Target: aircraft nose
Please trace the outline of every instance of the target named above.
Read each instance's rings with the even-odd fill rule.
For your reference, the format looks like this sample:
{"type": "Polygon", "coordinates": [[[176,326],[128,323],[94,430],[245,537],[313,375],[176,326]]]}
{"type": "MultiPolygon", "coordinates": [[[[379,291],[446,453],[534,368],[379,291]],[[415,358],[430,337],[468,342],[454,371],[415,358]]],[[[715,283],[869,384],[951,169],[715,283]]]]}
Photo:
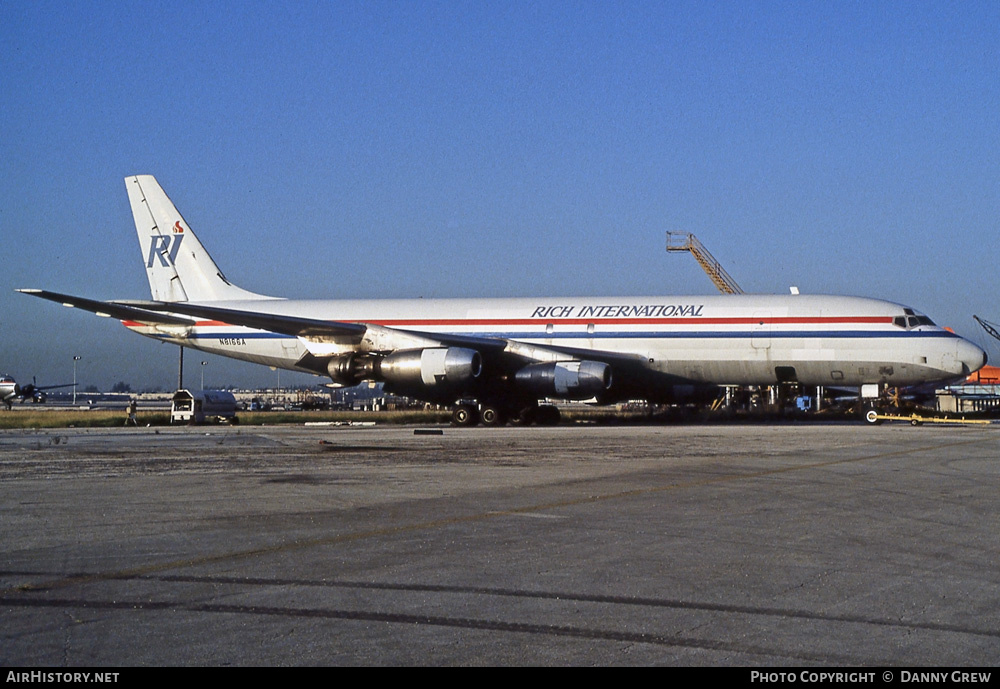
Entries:
{"type": "Polygon", "coordinates": [[[960,339],[958,345],[957,358],[961,362],[966,373],[970,374],[984,367],[987,362],[987,355],[986,351],[968,340],[960,339]]]}

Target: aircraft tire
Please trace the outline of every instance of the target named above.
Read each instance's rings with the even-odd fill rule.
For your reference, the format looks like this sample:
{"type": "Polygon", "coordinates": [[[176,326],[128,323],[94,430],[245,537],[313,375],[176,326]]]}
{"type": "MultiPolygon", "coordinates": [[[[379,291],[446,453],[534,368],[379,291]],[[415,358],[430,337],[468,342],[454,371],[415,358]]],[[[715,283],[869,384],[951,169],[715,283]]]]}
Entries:
{"type": "Polygon", "coordinates": [[[483,405],[480,410],[480,421],[484,426],[493,427],[502,426],[506,424],[506,415],[499,407],[491,405],[483,405]]]}
{"type": "Polygon", "coordinates": [[[511,422],[516,425],[529,426],[534,423],[537,411],[537,405],[530,405],[522,408],[512,415],[511,422]]]}
{"type": "Polygon", "coordinates": [[[476,425],[479,420],[479,416],[475,408],[470,405],[462,404],[455,407],[452,417],[452,424],[459,427],[470,427],[476,425]]]}
{"type": "Polygon", "coordinates": [[[559,423],[561,415],[559,409],[552,405],[541,405],[537,407],[534,422],[540,426],[555,426],[559,423]]]}
{"type": "Polygon", "coordinates": [[[882,420],[878,418],[879,411],[875,408],[870,408],[865,411],[863,418],[866,422],[872,425],[877,425],[882,423],[882,420]]]}

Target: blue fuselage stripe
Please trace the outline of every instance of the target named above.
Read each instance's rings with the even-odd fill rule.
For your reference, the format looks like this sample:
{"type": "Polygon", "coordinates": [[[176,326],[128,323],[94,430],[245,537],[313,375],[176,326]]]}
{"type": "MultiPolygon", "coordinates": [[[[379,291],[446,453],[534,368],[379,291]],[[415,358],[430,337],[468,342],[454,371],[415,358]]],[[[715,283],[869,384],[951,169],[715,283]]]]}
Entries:
{"type": "MultiPolygon", "coordinates": [[[[644,331],[560,332],[531,331],[515,332],[506,331],[484,332],[480,331],[451,333],[436,333],[432,331],[424,331],[431,337],[438,335],[445,337],[449,335],[518,340],[559,339],[737,339],[756,338],[786,339],[915,338],[957,338],[958,336],[947,331],[876,331],[854,330],[822,331],[673,331],[661,330],[657,331],[644,331]]],[[[213,332],[191,332],[186,339],[221,339],[232,338],[255,339],[296,339],[295,337],[272,332],[258,331],[217,331],[213,332]]],[[[170,340],[173,336],[159,335],[155,335],[170,340]]]]}

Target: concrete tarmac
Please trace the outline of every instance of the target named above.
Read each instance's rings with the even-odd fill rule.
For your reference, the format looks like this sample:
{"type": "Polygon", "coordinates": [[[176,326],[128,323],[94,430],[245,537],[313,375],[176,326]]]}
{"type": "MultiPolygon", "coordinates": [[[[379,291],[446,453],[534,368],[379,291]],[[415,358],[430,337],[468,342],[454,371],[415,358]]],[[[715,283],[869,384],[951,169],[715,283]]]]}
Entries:
{"type": "Polygon", "coordinates": [[[1000,548],[997,487],[1000,483],[1000,428],[935,426],[785,425],[443,429],[441,435],[416,435],[413,427],[337,428],[269,427],[0,431],[0,666],[273,665],[558,665],[857,666],[994,665],[1000,656],[1000,548]]]}

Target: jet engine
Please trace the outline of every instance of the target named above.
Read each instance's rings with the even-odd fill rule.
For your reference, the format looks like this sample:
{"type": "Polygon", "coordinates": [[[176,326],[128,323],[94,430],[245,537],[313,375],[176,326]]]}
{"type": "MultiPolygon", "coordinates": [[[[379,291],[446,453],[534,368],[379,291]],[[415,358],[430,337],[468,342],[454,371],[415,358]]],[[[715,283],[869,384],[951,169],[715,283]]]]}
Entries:
{"type": "Polygon", "coordinates": [[[422,384],[426,386],[454,386],[468,383],[478,378],[482,370],[482,359],[479,351],[458,347],[434,348],[396,351],[378,360],[376,367],[376,379],[400,385],[409,386],[422,384]]]}
{"type": "Polygon", "coordinates": [[[532,364],[518,370],[515,375],[515,383],[519,388],[530,391],[539,396],[548,396],[579,400],[599,396],[611,387],[612,379],[611,367],[605,363],[585,360],[532,364]]]}
{"type": "Polygon", "coordinates": [[[343,355],[335,356],[327,362],[327,372],[333,382],[346,386],[353,386],[367,379],[374,379],[375,363],[377,357],[371,354],[359,352],[353,352],[343,355]]]}
{"type": "Polygon", "coordinates": [[[478,378],[482,370],[482,359],[479,351],[457,347],[445,348],[441,347],[397,351],[384,356],[367,353],[356,352],[334,357],[327,363],[327,371],[333,381],[345,385],[353,385],[367,379],[390,383],[410,389],[424,387],[454,387],[469,383],[478,378]]]}

